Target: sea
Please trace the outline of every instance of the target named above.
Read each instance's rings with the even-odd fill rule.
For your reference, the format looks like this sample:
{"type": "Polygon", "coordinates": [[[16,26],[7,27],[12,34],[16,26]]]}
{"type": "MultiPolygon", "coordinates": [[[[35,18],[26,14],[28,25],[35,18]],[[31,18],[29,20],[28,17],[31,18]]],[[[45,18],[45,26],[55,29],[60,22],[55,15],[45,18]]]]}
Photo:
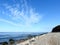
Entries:
{"type": "Polygon", "coordinates": [[[32,34],[30,35],[35,35],[44,34],[40,32],[0,32],[0,42],[8,42],[10,40],[8,39],[18,40],[23,39],[27,37],[27,35],[32,34]]]}

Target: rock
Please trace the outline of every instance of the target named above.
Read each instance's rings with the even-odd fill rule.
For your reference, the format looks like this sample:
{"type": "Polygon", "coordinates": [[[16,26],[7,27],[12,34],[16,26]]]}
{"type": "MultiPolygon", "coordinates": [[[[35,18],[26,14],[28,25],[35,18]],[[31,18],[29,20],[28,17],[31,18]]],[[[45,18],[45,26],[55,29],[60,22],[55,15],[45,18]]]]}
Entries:
{"type": "Polygon", "coordinates": [[[60,45],[60,33],[51,33],[47,34],[40,36],[38,40],[39,44],[40,45],[60,45]]]}
{"type": "Polygon", "coordinates": [[[26,41],[22,43],[16,45],[22,45],[20,44],[24,45],[28,44],[29,45],[60,45],[60,33],[50,33],[46,34],[43,35],[39,36],[38,36],[34,38],[34,42],[30,43],[29,41],[31,40],[29,39],[26,41]]]}

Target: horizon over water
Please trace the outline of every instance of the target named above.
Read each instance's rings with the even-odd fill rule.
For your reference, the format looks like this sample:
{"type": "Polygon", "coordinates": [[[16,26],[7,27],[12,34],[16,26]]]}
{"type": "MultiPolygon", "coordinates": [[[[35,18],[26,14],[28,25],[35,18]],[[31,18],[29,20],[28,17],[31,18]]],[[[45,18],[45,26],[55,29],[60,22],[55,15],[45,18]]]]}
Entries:
{"type": "Polygon", "coordinates": [[[10,40],[8,39],[18,40],[26,38],[28,34],[29,36],[29,34],[34,35],[43,34],[43,32],[0,32],[0,42],[6,42],[4,41],[8,42],[10,40]]]}

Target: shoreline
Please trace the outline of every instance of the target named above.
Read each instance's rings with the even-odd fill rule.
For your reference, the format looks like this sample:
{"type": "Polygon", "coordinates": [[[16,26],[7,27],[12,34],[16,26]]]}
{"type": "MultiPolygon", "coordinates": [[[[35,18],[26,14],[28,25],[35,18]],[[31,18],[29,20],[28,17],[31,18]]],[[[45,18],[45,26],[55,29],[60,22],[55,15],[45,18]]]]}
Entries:
{"type": "Polygon", "coordinates": [[[49,34],[40,35],[42,36],[37,36],[27,40],[27,41],[22,42],[15,45],[60,45],[60,33],[47,33],[49,34]]]}
{"type": "MultiPolygon", "coordinates": [[[[30,35],[30,33],[27,37],[27,38],[17,40],[13,40],[11,37],[12,41],[15,41],[12,43],[18,45],[21,44],[26,43],[26,44],[34,42],[35,41],[35,37],[36,39],[37,37],[42,35],[47,33],[42,33],[44,34],[34,35],[30,35]]],[[[7,42],[0,42],[0,44],[7,43],[9,43],[9,41],[7,42]]],[[[24,44],[24,45],[25,45],[25,44],[24,44]]]]}

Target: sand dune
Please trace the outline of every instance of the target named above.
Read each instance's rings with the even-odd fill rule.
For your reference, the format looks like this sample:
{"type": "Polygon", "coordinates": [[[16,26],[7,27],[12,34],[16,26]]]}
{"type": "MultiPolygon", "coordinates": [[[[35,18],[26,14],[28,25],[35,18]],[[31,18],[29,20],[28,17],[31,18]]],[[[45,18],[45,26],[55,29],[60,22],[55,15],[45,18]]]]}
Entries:
{"type": "Polygon", "coordinates": [[[40,36],[36,36],[36,37],[23,42],[16,45],[60,45],[60,33],[47,33],[49,34],[45,34],[40,36]]]}

